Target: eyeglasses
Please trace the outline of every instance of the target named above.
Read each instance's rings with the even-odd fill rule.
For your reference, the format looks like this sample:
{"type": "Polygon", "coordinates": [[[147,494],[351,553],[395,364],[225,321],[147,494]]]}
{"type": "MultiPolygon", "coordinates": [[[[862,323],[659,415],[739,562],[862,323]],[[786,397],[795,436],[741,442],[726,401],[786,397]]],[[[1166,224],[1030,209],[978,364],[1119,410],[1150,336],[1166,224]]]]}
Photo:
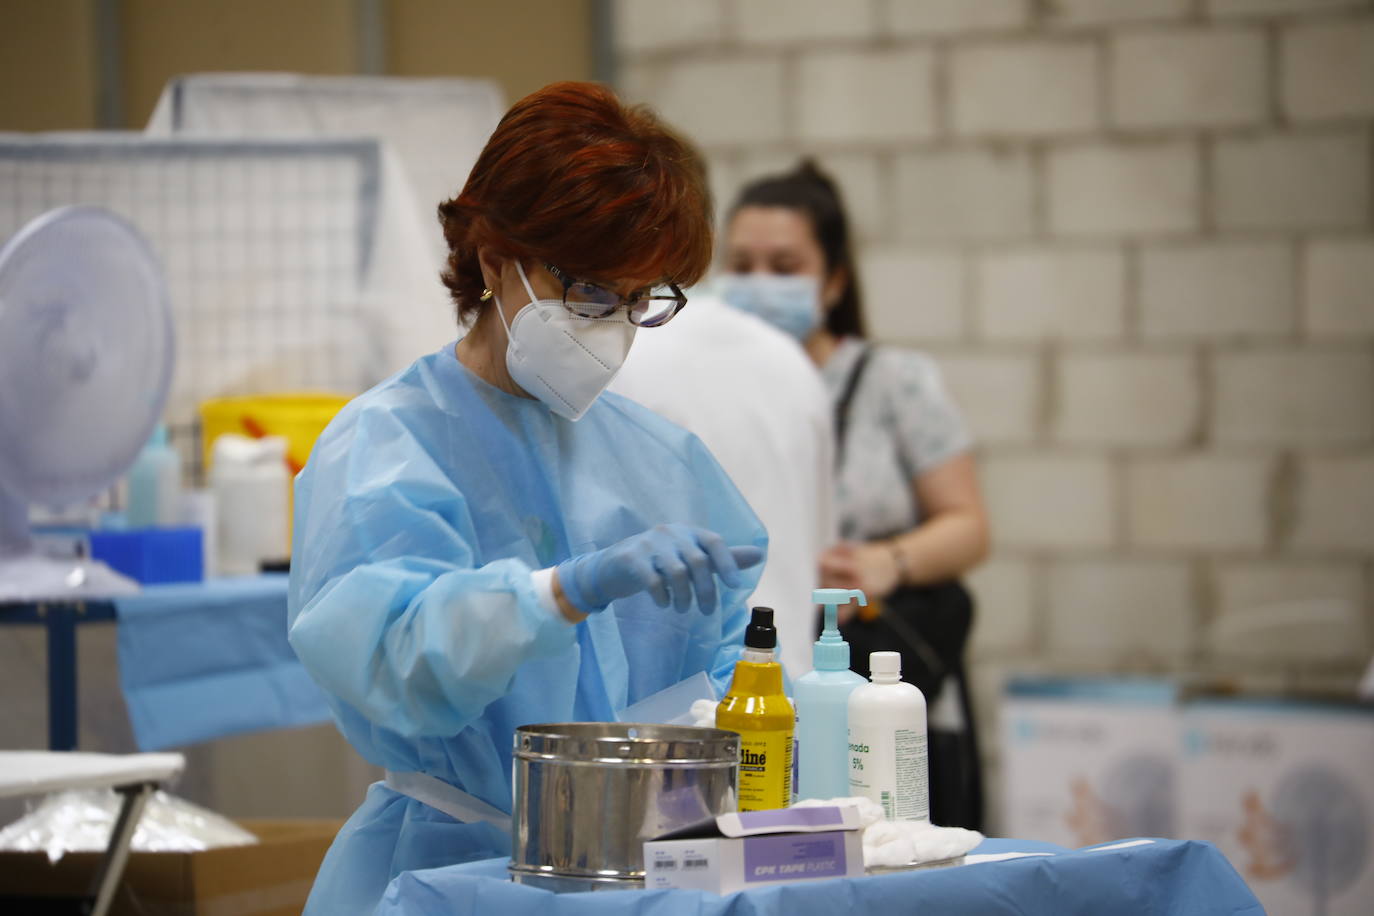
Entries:
{"type": "Polygon", "coordinates": [[[545,263],[544,267],[563,285],[563,306],[576,316],[593,319],[609,317],[623,307],[631,324],[642,327],[656,327],[665,324],[675,316],[688,301],[685,295],[674,283],[666,282],[659,286],[635,292],[623,297],[614,291],[590,282],[576,279],[551,264],[545,263]]]}

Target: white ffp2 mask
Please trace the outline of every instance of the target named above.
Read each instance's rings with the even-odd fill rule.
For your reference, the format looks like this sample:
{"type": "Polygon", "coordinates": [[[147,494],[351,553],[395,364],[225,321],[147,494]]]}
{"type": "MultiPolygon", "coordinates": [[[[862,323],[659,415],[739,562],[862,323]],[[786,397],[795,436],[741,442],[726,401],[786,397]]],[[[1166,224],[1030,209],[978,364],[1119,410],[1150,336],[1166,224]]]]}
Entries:
{"type": "Polygon", "coordinates": [[[551,411],[572,421],[580,419],[610,383],[623,364],[637,330],[622,309],[605,318],[584,318],[572,315],[559,299],[537,299],[521,264],[516,264],[523,286],[531,300],[507,325],[499,297],[495,301],[500,319],[508,334],[506,366],[513,380],[525,391],[546,405],[551,411]]]}

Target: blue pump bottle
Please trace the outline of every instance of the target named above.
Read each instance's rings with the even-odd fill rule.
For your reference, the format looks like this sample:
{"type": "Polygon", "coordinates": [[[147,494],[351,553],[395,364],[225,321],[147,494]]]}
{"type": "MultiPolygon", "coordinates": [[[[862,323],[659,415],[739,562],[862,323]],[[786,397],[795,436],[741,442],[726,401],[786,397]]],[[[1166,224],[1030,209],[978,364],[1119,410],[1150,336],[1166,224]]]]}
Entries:
{"type": "Polygon", "coordinates": [[[837,589],[815,589],[812,601],[824,606],[824,627],[821,637],[813,646],[813,670],[796,681],[794,689],[797,718],[795,758],[797,762],[797,794],[799,798],[828,799],[849,796],[848,724],[847,707],[849,693],[867,681],[850,669],[850,648],[840,635],[837,622],[838,607],[856,598],[861,606],[867,606],[866,596],[859,590],[837,589]]]}

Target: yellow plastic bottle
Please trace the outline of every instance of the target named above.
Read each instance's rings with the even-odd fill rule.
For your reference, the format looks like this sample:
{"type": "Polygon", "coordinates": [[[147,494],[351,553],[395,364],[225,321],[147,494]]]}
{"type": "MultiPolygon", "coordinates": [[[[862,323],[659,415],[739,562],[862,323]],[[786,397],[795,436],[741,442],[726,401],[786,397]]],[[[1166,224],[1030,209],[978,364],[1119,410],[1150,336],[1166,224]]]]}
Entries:
{"type": "Polygon", "coordinates": [[[738,796],[740,812],[789,807],[792,798],[794,710],[784,693],[782,667],[775,657],[776,635],[771,608],[755,607],[746,633],[744,657],[736,665],[728,693],[717,706],[716,723],[718,728],[737,732],[741,737],[738,796]]]}

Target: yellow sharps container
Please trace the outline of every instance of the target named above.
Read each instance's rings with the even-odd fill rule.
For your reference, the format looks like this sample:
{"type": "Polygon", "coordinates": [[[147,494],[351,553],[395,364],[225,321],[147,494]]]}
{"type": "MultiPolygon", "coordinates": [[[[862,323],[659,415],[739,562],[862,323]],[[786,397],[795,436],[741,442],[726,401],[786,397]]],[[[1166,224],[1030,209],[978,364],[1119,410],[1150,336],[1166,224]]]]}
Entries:
{"type": "Polygon", "coordinates": [[[287,460],[293,476],[304,466],[318,436],[352,396],[324,393],[281,393],[277,394],[212,399],[202,403],[200,407],[202,430],[202,455],[207,473],[212,462],[213,442],[222,434],[233,433],[254,438],[266,436],[282,436],[288,441],[287,460]]]}

